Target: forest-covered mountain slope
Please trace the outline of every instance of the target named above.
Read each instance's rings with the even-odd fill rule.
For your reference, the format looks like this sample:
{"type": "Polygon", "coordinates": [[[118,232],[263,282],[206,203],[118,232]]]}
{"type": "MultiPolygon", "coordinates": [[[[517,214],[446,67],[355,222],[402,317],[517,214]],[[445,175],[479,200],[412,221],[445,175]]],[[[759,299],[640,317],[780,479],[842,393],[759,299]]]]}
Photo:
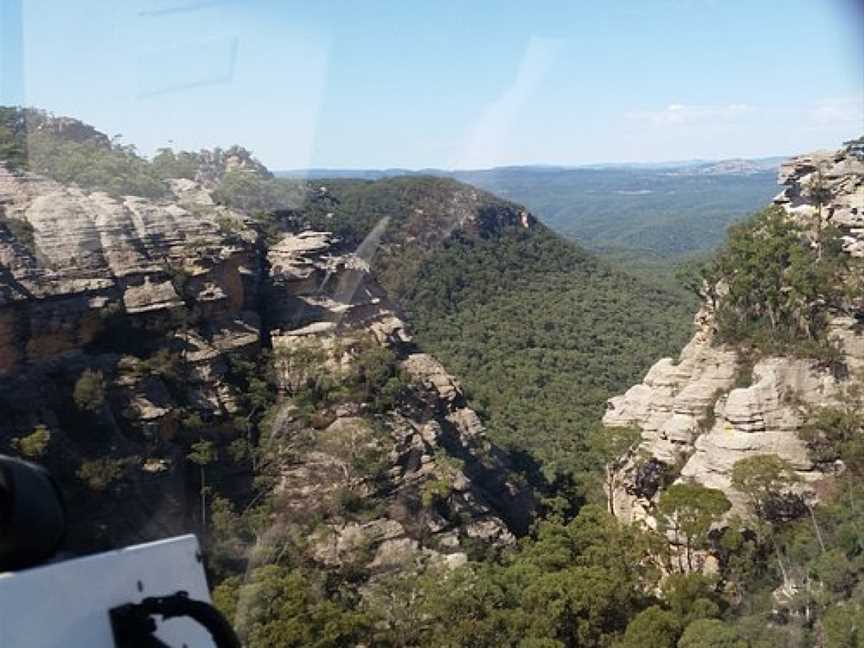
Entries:
{"type": "Polygon", "coordinates": [[[682,295],[614,269],[548,229],[523,208],[451,179],[427,177],[401,177],[374,181],[318,180],[318,191],[328,199],[281,215],[305,221],[308,226],[329,228],[370,255],[372,271],[414,330],[419,343],[451,367],[467,386],[470,402],[486,419],[491,438],[543,462],[548,472],[585,470],[590,462],[585,441],[589,429],[600,419],[606,397],[648,368],[651,356],[678,348],[689,334],[692,303],[682,295]]]}

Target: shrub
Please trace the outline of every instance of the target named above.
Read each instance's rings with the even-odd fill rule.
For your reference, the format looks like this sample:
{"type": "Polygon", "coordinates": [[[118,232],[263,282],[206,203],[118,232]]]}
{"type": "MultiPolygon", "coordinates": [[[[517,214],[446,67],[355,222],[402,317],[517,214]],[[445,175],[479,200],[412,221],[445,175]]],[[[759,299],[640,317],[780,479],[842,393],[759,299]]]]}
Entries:
{"type": "Polygon", "coordinates": [[[864,473],[864,390],[858,383],[854,382],[845,388],[838,404],[804,409],[805,421],[798,433],[807,446],[811,458],[818,463],[827,466],[841,459],[846,467],[856,476],[864,473]]]}
{"type": "Polygon", "coordinates": [[[172,286],[179,297],[185,301],[190,297],[187,293],[192,276],[192,275],[182,267],[177,267],[173,266],[167,269],[172,286]]]}
{"type": "Polygon", "coordinates": [[[716,619],[702,619],[693,622],[685,630],[678,644],[678,648],[747,648],[748,643],[740,638],[736,629],[716,619]]]}
{"type": "Polygon", "coordinates": [[[220,216],[216,218],[216,223],[221,234],[231,241],[243,240],[241,236],[246,229],[243,221],[226,216],[220,216]]]}
{"type": "Polygon", "coordinates": [[[27,161],[27,150],[23,129],[19,128],[5,126],[1,123],[15,122],[19,121],[19,115],[15,114],[15,109],[0,107],[0,160],[8,169],[17,170],[25,166],[27,161]]]}
{"type": "MultiPolygon", "coordinates": [[[[658,528],[663,530],[670,529],[674,532],[677,545],[682,534],[688,571],[694,569],[694,556],[698,550],[706,548],[708,544],[708,535],[712,525],[720,519],[730,508],[731,504],[722,491],[695,484],[679,483],[673,485],[663,493],[658,504],[658,528]]],[[[679,555],[679,569],[684,570],[679,555]]]]}
{"type": "Polygon", "coordinates": [[[104,491],[114,482],[121,477],[125,464],[124,460],[118,459],[114,459],[106,457],[92,460],[84,460],[76,473],[78,477],[86,483],[88,487],[95,491],[104,491]]]}
{"type": "Polygon", "coordinates": [[[141,362],[140,368],[145,374],[156,376],[171,380],[177,380],[180,362],[180,358],[179,354],[173,353],[167,349],[161,349],[151,356],[141,362]]]}
{"type": "Polygon", "coordinates": [[[39,424],[34,429],[32,433],[22,438],[13,438],[12,444],[16,451],[23,456],[29,458],[34,459],[43,456],[51,437],[51,433],[46,426],[39,424]]]}
{"type": "Polygon", "coordinates": [[[753,372],[755,363],[755,359],[752,354],[747,354],[739,353],[735,373],[735,379],[734,388],[750,388],[753,384],[753,372]]]}
{"type": "Polygon", "coordinates": [[[237,632],[245,646],[304,646],[315,647],[360,645],[369,633],[369,622],[365,614],[342,606],[326,597],[326,591],[315,575],[298,570],[290,570],[280,565],[269,565],[253,569],[246,578],[234,577],[227,579],[214,590],[213,599],[216,606],[230,619],[234,619],[237,632]]]}
{"type": "Polygon", "coordinates": [[[680,622],[671,612],[662,609],[657,606],[651,606],[640,613],[628,624],[624,638],[617,648],[674,648],[681,633],[680,622]]]}
{"type": "Polygon", "coordinates": [[[780,208],[771,207],[756,215],[753,219],[730,229],[728,242],[704,273],[716,306],[717,336],[719,341],[737,344],[747,343],[766,353],[791,353],[831,361],[836,356],[827,337],[828,312],[841,306],[844,291],[840,279],[846,259],[836,242],[839,238],[838,233],[830,228],[820,229],[815,245],[805,230],[788,219],[780,208]]]}
{"type": "Polygon", "coordinates": [[[761,519],[773,519],[772,513],[782,513],[789,508],[786,503],[797,497],[791,490],[800,480],[790,464],[775,454],[765,454],[746,457],[735,462],[731,475],[732,486],[747,497],[751,510],[761,519]]]}
{"type": "Polygon", "coordinates": [[[151,165],[157,175],[162,179],[175,178],[179,178],[194,179],[200,164],[199,156],[194,153],[183,151],[176,153],[171,148],[160,148],[151,161],[151,165]]]}
{"type": "Polygon", "coordinates": [[[95,370],[85,369],[76,382],[73,393],[73,398],[76,405],[80,410],[94,413],[99,411],[103,407],[105,400],[105,392],[104,377],[101,370],[95,370]]]}
{"type": "Polygon", "coordinates": [[[336,503],[339,511],[348,514],[355,514],[361,512],[371,504],[370,500],[352,489],[347,487],[338,489],[336,496],[336,503]]]}
{"type": "Polygon", "coordinates": [[[428,509],[437,503],[446,499],[450,494],[450,485],[448,480],[442,479],[435,479],[424,482],[421,488],[421,502],[423,507],[428,509]]]}

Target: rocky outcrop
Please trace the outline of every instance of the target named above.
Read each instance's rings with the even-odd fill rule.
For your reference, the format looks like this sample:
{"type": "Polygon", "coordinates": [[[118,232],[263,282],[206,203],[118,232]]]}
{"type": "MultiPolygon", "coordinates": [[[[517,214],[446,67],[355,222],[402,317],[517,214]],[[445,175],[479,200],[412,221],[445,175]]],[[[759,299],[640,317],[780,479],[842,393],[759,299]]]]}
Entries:
{"type": "MultiPolygon", "coordinates": [[[[231,442],[244,436],[236,419],[243,396],[236,380],[233,357],[245,357],[263,367],[262,348],[273,354],[272,366],[281,394],[269,420],[267,441],[286,458],[275,486],[280,511],[272,526],[305,529],[307,557],[328,566],[365,565],[374,572],[386,571],[407,561],[461,563],[472,546],[509,546],[527,528],[534,504],[531,493],[511,479],[506,456],[486,439],[481,420],[466,404],[460,384],[432,357],[420,352],[368,268],[368,250],[349,250],[332,232],[287,227],[266,239],[244,213],[216,204],[210,191],[228,169],[260,171],[242,149],[229,149],[204,159],[205,184],[184,178],[168,181],[173,197],[161,201],[91,192],[23,172],[0,171],[0,406],[6,425],[0,433],[0,448],[44,424],[52,435],[48,453],[43,459],[69,489],[70,511],[81,522],[72,532],[73,548],[126,543],[196,528],[197,472],[185,458],[190,443],[206,432],[225,458],[231,442]],[[378,354],[393,366],[395,388],[388,401],[349,387],[361,354],[378,354]],[[312,369],[326,373],[328,385],[345,383],[338,397],[308,409],[294,401],[312,369]],[[77,467],[96,457],[114,462],[109,473],[119,485],[94,496],[77,467]],[[105,394],[82,410],[72,394],[85,370],[99,376],[105,394]]],[[[254,476],[229,463],[208,468],[212,485],[241,499],[254,476]]]]}
{"type": "Polygon", "coordinates": [[[202,150],[197,154],[199,167],[195,180],[204,187],[210,189],[217,188],[227,173],[234,171],[240,171],[252,174],[262,178],[272,178],[272,173],[259,161],[253,157],[251,152],[240,146],[235,145],[227,149],[202,150]]]}
{"type": "Polygon", "coordinates": [[[102,331],[101,318],[111,307],[141,318],[158,319],[184,306],[188,298],[202,314],[214,320],[238,321],[256,306],[254,234],[244,226],[241,214],[211,204],[204,210],[186,208],[175,202],[158,203],[131,196],[120,199],[98,192],[90,193],[35,176],[14,174],[0,168],[0,203],[4,212],[0,225],[0,265],[3,273],[0,297],[4,325],[0,334],[0,373],[11,373],[26,364],[85,347],[102,331]],[[234,222],[241,233],[235,242],[222,233],[226,223],[234,222]],[[30,240],[24,243],[12,233],[16,226],[30,231],[30,240]]]}
{"type": "Polygon", "coordinates": [[[514,532],[526,533],[534,503],[529,492],[509,479],[506,457],[487,441],[479,416],[467,406],[461,386],[436,359],[415,349],[407,329],[369,273],[368,263],[356,253],[339,249],[338,240],[328,232],[302,231],[286,234],[267,250],[269,273],[266,314],[281,384],[287,392],[297,391],[320,366],[331,376],[348,375],[359,354],[379,347],[388,351],[396,364],[402,386],[393,403],[382,410],[362,401],[318,406],[313,422],[290,401],[279,409],[271,430],[289,445],[298,439],[306,439],[296,450],[298,459],[284,466],[278,487],[283,502],[301,518],[324,516],[325,520],[310,537],[310,550],[315,559],[331,567],[365,563],[375,574],[410,562],[460,564],[471,541],[503,547],[515,542],[514,532]],[[371,520],[362,523],[343,509],[371,505],[377,509],[371,520]],[[373,478],[356,464],[362,460],[375,464],[373,478]]]}
{"type": "Polygon", "coordinates": [[[821,214],[824,224],[838,227],[842,231],[844,248],[852,257],[864,257],[864,154],[859,143],[852,143],[835,152],[820,152],[795,157],[781,165],[779,181],[785,188],[775,199],[775,203],[782,206],[790,217],[804,223],[812,223],[817,214],[821,214]]]}
{"type": "MultiPolygon", "coordinates": [[[[616,514],[623,519],[654,524],[653,509],[663,489],[657,488],[662,480],[690,480],[725,492],[739,513],[744,499],[731,487],[730,473],[737,460],[761,454],[776,454],[791,464],[808,490],[826,476],[814,465],[797,433],[802,423],[802,413],[809,408],[834,404],[864,365],[864,341],[860,321],[863,303],[853,297],[848,313],[836,315],[830,324],[830,333],[841,352],[842,373],[813,360],[783,356],[752,359],[746,351],[713,342],[714,318],[707,304],[696,317],[696,334],[677,359],[662,359],[651,368],[642,383],[609,400],[603,422],[607,427],[636,426],[643,436],[639,456],[631,459],[622,483],[613,495],[616,514]]],[[[864,161],[852,146],[838,152],[800,156],[782,165],[779,177],[784,189],[775,201],[794,219],[811,226],[821,209],[823,222],[840,228],[845,251],[859,257],[864,249],[864,161]]]]}

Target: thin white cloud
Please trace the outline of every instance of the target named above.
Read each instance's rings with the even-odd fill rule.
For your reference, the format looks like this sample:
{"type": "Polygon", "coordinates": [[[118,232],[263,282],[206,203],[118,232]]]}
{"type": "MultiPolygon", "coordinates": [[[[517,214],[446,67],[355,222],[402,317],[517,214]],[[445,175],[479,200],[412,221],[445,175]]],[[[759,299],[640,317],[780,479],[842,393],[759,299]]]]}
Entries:
{"type": "Polygon", "coordinates": [[[706,122],[731,121],[754,112],[755,108],[747,103],[736,103],[724,105],[700,105],[676,103],[671,103],[661,110],[653,111],[635,111],[626,114],[628,118],[641,121],[645,121],[657,125],[696,124],[706,122]]]}
{"type": "Polygon", "coordinates": [[[842,124],[856,125],[864,131],[864,98],[843,98],[823,99],[805,109],[804,115],[809,124],[818,127],[842,124]]]}
{"type": "Polygon", "coordinates": [[[801,152],[835,147],[847,140],[864,134],[864,96],[841,96],[834,98],[816,95],[796,102],[779,99],[771,103],[750,103],[738,101],[721,104],[707,104],[676,102],[622,113],[617,122],[620,132],[627,134],[628,139],[616,157],[640,161],[663,159],[750,157],[801,152]]]}
{"type": "Polygon", "coordinates": [[[822,98],[805,104],[774,106],[755,106],[744,102],[719,105],[710,105],[671,103],[661,109],[655,110],[632,111],[624,114],[628,120],[670,127],[685,125],[705,126],[722,124],[731,125],[747,121],[764,123],[782,119],[795,123],[801,128],[817,128],[858,127],[864,131],[864,97],[842,97],[838,98],[822,98]]]}

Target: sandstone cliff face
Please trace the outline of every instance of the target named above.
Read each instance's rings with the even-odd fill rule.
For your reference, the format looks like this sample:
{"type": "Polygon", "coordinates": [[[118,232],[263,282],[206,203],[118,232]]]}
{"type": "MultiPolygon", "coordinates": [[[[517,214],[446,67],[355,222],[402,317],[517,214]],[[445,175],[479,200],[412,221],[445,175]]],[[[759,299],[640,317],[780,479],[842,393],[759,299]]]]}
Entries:
{"type": "Polygon", "coordinates": [[[346,403],[319,413],[324,415],[310,425],[290,402],[278,409],[272,433],[290,440],[302,437],[314,439],[300,454],[300,460],[285,464],[278,489],[298,516],[323,515],[348,491],[379,502],[380,513],[366,523],[334,515],[313,533],[311,543],[313,556],[327,566],[354,564],[365,551],[372,571],[396,567],[407,562],[443,560],[456,565],[465,559],[464,541],[475,540],[502,546],[515,542],[513,531],[526,532],[533,505],[530,493],[507,478],[506,458],[486,440],[479,417],[466,405],[462,388],[436,359],[415,349],[406,327],[389,305],[385,294],[370,276],[368,262],[357,253],[340,251],[334,237],[326,232],[302,231],[285,235],[267,251],[270,278],[267,315],[280,383],[288,390],[317,362],[334,375],[349,369],[357,357],[353,346],[378,345],[393,351],[409,388],[398,405],[370,418],[368,403],[346,403]],[[374,485],[352,465],[361,449],[377,451],[386,457],[381,479],[374,485]]]}
{"type": "MultiPolygon", "coordinates": [[[[433,358],[419,351],[371,274],[363,253],[347,250],[329,231],[282,231],[276,240],[265,240],[245,214],[215,204],[208,187],[190,180],[171,180],[172,200],[153,201],[131,196],[115,197],[0,168],[0,418],[0,448],[44,424],[52,434],[44,461],[69,489],[71,515],[81,522],[72,531],[72,547],[125,543],[195,529],[196,473],[183,454],[191,440],[181,419],[193,411],[222,452],[240,435],[232,422],[241,396],[231,377],[231,356],[260,359],[262,350],[271,348],[281,395],[268,433],[286,456],[276,488],[280,505],[274,528],[316,520],[307,548],[310,558],[326,565],[365,564],[382,571],[407,561],[443,560],[458,564],[473,540],[499,546],[514,543],[514,532],[525,531],[534,501],[528,491],[511,480],[506,457],[486,440],[480,420],[467,406],[459,383],[433,358]],[[395,356],[405,384],[394,401],[375,410],[363,398],[348,399],[310,415],[292,403],[298,367],[285,359],[312,348],[324,368],[335,376],[350,370],[360,348],[372,345],[395,356]],[[117,459],[121,470],[108,492],[92,493],[75,472],[82,461],[96,457],[117,459]],[[72,401],[73,386],[84,370],[99,370],[105,378],[105,400],[84,417],[72,401]],[[175,354],[183,368],[183,380],[169,380],[170,370],[152,367],[160,351],[175,354]],[[368,500],[362,516],[344,514],[346,492],[368,500]],[[376,457],[375,479],[356,460],[368,450],[376,457]]],[[[241,498],[251,490],[251,475],[239,465],[214,467],[215,484],[241,498]]],[[[215,167],[243,167],[236,152],[228,151],[215,167]]],[[[208,185],[217,182],[211,169],[204,169],[208,185]]]]}
{"type": "Polygon", "coordinates": [[[783,206],[789,216],[803,223],[811,222],[821,209],[823,221],[840,229],[842,233],[844,249],[853,257],[864,257],[864,154],[859,143],[837,152],[822,152],[794,157],[781,166],[778,182],[785,187],[775,199],[775,203],[783,206]]]}
{"type": "MultiPolygon", "coordinates": [[[[864,365],[864,339],[860,321],[864,305],[860,298],[843,314],[836,315],[830,324],[830,334],[838,343],[847,372],[840,375],[812,360],[784,356],[762,358],[754,363],[744,350],[713,343],[714,319],[708,304],[696,315],[696,333],[677,360],[666,358],[654,364],[641,384],[609,400],[603,421],[606,426],[635,426],[642,431],[641,449],[649,460],[632,459],[619,488],[613,494],[616,515],[627,521],[640,520],[654,526],[653,510],[662,489],[663,474],[725,491],[735,511],[742,512],[743,497],[731,488],[730,474],[735,461],[750,456],[775,453],[791,464],[811,492],[825,475],[815,467],[798,435],[804,407],[833,405],[864,365]]],[[[854,257],[864,253],[864,163],[858,150],[848,148],[838,152],[799,156],[782,165],[779,182],[785,187],[774,202],[783,207],[790,218],[811,224],[821,208],[824,223],[840,228],[844,250],[854,257]]]]}
{"type": "Polygon", "coordinates": [[[199,209],[173,202],[156,203],[137,197],[114,198],[99,192],[89,193],[34,176],[13,174],[0,167],[0,203],[5,217],[0,223],[0,263],[3,273],[0,300],[5,325],[0,333],[0,373],[10,373],[24,365],[82,349],[94,340],[102,328],[100,319],[109,305],[154,323],[184,305],[184,297],[192,300],[196,309],[227,328],[255,308],[257,277],[254,233],[244,227],[242,215],[211,204],[199,209]],[[16,224],[32,231],[31,239],[26,246],[9,229],[16,224]],[[230,240],[222,230],[233,222],[244,234],[230,240]],[[172,281],[180,272],[187,279],[182,296],[172,281]]]}

